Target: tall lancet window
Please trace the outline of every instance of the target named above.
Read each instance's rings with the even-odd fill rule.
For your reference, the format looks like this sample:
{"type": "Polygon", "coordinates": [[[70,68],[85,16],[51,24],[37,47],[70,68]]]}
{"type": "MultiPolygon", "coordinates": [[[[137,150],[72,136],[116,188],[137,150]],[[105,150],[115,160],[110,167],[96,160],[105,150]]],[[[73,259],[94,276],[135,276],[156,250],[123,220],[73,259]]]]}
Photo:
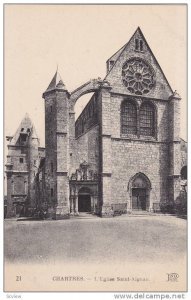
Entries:
{"type": "Polygon", "coordinates": [[[137,111],[136,104],[130,101],[126,101],[126,100],[122,102],[121,109],[121,128],[122,134],[132,134],[136,135],[137,133],[137,111]]]}
{"type": "Polygon", "coordinates": [[[155,112],[154,107],[152,104],[148,103],[144,103],[141,105],[140,112],[140,135],[149,136],[154,136],[155,134],[155,112]]]}

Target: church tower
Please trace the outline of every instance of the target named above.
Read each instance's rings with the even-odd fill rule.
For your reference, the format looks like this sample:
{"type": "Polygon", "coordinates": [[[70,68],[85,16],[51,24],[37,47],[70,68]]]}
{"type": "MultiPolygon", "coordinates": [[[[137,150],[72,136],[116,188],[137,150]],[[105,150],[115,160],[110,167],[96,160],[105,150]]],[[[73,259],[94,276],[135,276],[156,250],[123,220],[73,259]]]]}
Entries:
{"type": "Polygon", "coordinates": [[[50,217],[51,216],[56,219],[69,218],[69,181],[68,177],[69,163],[69,136],[68,119],[69,115],[68,111],[69,102],[68,104],[69,94],[57,70],[55,75],[43,95],[45,102],[45,136],[46,158],[45,164],[46,184],[46,195],[48,203],[50,217]]]}

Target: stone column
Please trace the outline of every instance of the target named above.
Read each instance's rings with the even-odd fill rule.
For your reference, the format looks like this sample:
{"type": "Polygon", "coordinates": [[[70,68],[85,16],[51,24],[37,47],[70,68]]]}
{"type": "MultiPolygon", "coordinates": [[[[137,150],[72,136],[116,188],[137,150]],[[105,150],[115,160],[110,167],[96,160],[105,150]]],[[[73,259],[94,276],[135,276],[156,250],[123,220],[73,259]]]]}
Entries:
{"type": "Polygon", "coordinates": [[[13,202],[12,194],[14,194],[14,184],[12,174],[9,174],[9,172],[7,172],[7,213],[6,217],[8,218],[13,217],[15,217],[15,211],[14,207],[13,202]]]}
{"type": "Polygon", "coordinates": [[[74,196],[72,195],[70,199],[70,214],[73,215],[74,213],[74,196]]]}
{"type": "Polygon", "coordinates": [[[131,213],[132,211],[132,190],[130,187],[129,190],[127,192],[127,213],[131,213]]]}
{"type": "Polygon", "coordinates": [[[97,195],[94,195],[94,204],[93,213],[96,214],[97,213],[96,208],[98,205],[98,199],[97,195]]]}
{"type": "Polygon", "coordinates": [[[104,217],[111,217],[113,216],[113,212],[111,206],[112,202],[111,195],[111,178],[112,174],[111,165],[111,129],[110,106],[110,100],[111,102],[110,96],[110,92],[111,88],[108,82],[103,81],[99,97],[100,112],[101,130],[101,153],[100,153],[102,157],[101,158],[102,163],[101,170],[102,201],[102,207],[101,216],[104,217]]]}
{"type": "Polygon", "coordinates": [[[28,191],[27,185],[27,181],[25,179],[24,184],[25,193],[27,196],[27,189],[28,191]]]}
{"type": "Polygon", "coordinates": [[[169,99],[169,173],[168,180],[169,198],[169,202],[173,203],[179,195],[180,191],[180,178],[181,162],[180,141],[179,135],[180,131],[180,101],[181,99],[179,95],[175,92],[174,93],[169,99]]]}
{"type": "Polygon", "coordinates": [[[78,208],[78,197],[75,193],[74,199],[75,203],[75,215],[79,215],[78,208]]]}
{"type": "Polygon", "coordinates": [[[147,195],[146,196],[148,197],[149,201],[149,212],[154,212],[153,206],[153,202],[154,198],[152,195],[152,190],[148,190],[150,191],[147,191],[147,195]]]}

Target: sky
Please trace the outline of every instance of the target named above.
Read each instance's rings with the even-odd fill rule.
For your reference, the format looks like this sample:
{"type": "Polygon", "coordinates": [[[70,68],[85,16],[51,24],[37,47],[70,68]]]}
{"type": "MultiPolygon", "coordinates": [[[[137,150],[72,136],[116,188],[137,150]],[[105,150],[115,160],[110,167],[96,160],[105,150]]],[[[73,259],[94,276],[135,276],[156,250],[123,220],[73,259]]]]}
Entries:
{"type": "MultiPolygon", "coordinates": [[[[30,116],[34,124],[42,146],[44,146],[44,101],[41,94],[46,90],[57,68],[69,92],[88,81],[99,77],[104,78],[106,74],[106,61],[111,56],[128,41],[139,26],[170,84],[173,90],[177,90],[181,97],[181,129],[180,136],[187,141],[187,26],[186,5],[5,5],[4,19],[4,130],[5,135],[13,135],[26,113],[30,116]]],[[[84,95],[77,103],[75,108],[77,116],[91,95],[84,95]]]]}

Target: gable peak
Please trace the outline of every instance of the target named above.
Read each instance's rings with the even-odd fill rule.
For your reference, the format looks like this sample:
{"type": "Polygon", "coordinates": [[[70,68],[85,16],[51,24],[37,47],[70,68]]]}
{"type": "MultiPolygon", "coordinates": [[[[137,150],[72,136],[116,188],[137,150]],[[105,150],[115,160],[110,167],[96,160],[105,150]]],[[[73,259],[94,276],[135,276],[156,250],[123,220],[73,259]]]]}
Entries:
{"type": "Polygon", "coordinates": [[[140,27],[137,27],[137,28],[132,36],[129,41],[132,39],[137,37],[143,39],[146,43],[146,40],[142,31],[140,27]]]}
{"type": "Polygon", "coordinates": [[[32,127],[32,122],[30,117],[28,113],[26,113],[20,124],[20,128],[22,126],[28,127],[26,126],[31,127],[32,127]]]}
{"type": "Polygon", "coordinates": [[[36,131],[36,130],[32,121],[31,118],[30,118],[28,113],[26,113],[23,119],[20,124],[20,125],[18,129],[19,133],[23,134],[27,134],[28,136],[30,133],[33,138],[38,138],[36,131]]]}
{"type": "Polygon", "coordinates": [[[109,81],[112,87],[112,82],[116,84],[117,79],[119,86],[117,87],[113,85],[112,89],[117,90],[119,89],[125,93],[135,94],[142,95],[144,94],[153,95],[156,97],[156,90],[157,92],[157,97],[161,97],[167,99],[172,95],[172,90],[169,83],[164,74],[159,64],[145,38],[140,27],[137,27],[134,33],[126,44],[107,60],[107,73],[105,79],[109,81]],[[136,71],[140,69],[140,72],[136,71]]]}
{"type": "Polygon", "coordinates": [[[136,34],[136,32],[140,32],[142,34],[141,28],[138,26],[135,32],[136,34]]]}

